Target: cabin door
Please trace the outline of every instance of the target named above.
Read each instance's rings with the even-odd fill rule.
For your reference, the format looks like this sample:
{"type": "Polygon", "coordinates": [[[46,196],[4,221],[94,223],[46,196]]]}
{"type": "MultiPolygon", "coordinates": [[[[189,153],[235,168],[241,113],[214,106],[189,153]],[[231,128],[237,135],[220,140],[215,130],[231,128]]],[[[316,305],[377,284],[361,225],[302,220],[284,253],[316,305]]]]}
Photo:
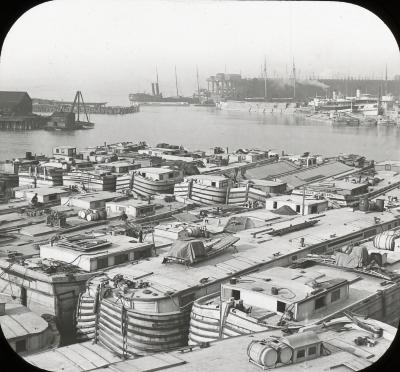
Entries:
{"type": "Polygon", "coordinates": [[[56,314],[58,322],[58,327],[61,335],[61,339],[63,344],[66,342],[68,343],[74,339],[75,322],[73,317],[77,306],[77,302],[78,296],[76,296],[74,290],[68,292],[62,293],[57,295],[57,305],[56,314]]]}

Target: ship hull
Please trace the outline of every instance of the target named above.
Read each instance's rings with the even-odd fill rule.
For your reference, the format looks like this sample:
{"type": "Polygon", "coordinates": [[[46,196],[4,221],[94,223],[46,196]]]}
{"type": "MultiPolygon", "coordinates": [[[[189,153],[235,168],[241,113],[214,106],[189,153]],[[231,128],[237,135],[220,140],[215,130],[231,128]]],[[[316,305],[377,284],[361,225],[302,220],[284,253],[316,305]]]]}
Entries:
{"type": "Polygon", "coordinates": [[[140,195],[145,196],[149,196],[159,194],[173,194],[174,188],[175,183],[179,182],[181,180],[176,180],[156,181],[143,177],[139,175],[134,175],[133,182],[132,191],[140,195]]]}

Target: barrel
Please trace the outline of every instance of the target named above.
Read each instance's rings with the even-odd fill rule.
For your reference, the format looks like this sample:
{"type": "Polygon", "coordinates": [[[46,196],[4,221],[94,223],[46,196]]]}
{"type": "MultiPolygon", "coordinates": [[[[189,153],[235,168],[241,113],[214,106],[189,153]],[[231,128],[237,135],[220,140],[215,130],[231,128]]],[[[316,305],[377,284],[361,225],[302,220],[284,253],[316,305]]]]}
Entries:
{"type": "Polygon", "coordinates": [[[280,350],[278,354],[278,362],[285,364],[286,364],[290,363],[292,358],[293,352],[291,348],[289,346],[282,342],[278,342],[276,345],[280,350]]]}
{"type": "Polygon", "coordinates": [[[376,199],[376,210],[381,212],[384,211],[384,199],[376,199]]]}
{"type": "Polygon", "coordinates": [[[99,215],[98,212],[93,212],[89,213],[86,217],[87,221],[94,221],[99,219],[99,215]]]}
{"type": "Polygon", "coordinates": [[[393,251],[395,246],[395,240],[396,236],[393,231],[387,231],[389,232],[384,232],[375,236],[374,239],[373,244],[375,248],[380,249],[389,250],[393,251]]]}
{"type": "Polygon", "coordinates": [[[87,218],[86,217],[86,210],[81,210],[78,212],[78,216],[83,219],[87,218]]]}
{"type": "Polygon", "coordinates": [[[263,342],[257,341],[252,341],[249,345],[247,349],[247,354],[250,359],[259,364],[263,366],[271,367],[276,364],[278,359],[278,355],[277,351],[268,344],[263,342]]]}
{"type": "Polygon", "coordinates": [[[200,227],[196,226],[197,227],[188,227],[187,230],[188,236],[193,237],[198,237],[202,235],[202,231],[200,227]]]}
{"type": "Polygon", "coordinates": [[[369,202],[368,198],[363,198],[361,199],[360,199],[359,203],[359,207],[360,211],[368,211],[369,207],[369,202]]]}

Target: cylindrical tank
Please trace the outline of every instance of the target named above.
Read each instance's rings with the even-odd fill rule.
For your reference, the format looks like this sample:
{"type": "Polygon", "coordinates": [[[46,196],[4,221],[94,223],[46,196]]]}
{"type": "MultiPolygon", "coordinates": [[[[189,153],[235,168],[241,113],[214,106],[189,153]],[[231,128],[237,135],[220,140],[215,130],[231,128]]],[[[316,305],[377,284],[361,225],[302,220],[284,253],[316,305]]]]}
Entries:
{"type": "Polygon", "coordinates": [[[282,342],[278,342],[276,345],[280,350],[278,354],[278,362],[286,364],[290,363],[290,362],[292,358],[293,352],[291,348],[289,346],[282,342]]]}
{"type": "Polygon", "coordinates": [[[375,248],[393,251],[395,246],[395,240],[396,236],[393,231],[389,231],[376,235],[374,238],[373,243],[375,248]]]}
{"type": "Polygon", "coordinates": [[[97,211],[93,211],[86,216],[87,221],[94,221],[99,219],[99,215],[97,211]]]}
{"type": "Polygon", "coordinates": [[[198,237],[202,235],[202,231],[200,227],[196,226],[192,226],[194,227],[188,227],[187,230],[188,236],[193,237],[198,237]]]}
{"type": "Polygon", "coordinates": [[[384,199],[376,199],[376,207],[377,211],[382,211],[380,212],[384,211],[384,199]]]}
{"type": "Polygon", "coordinates": [[[359,207],[360,211],[368,211],[369,207],[369,202],[368,198],[363,198],[361,199],[360,199],[359,203],[359,207]]]}
{"type": "Polygon", "coordinates": [[[249,345],[247,349],[247,354],[250,359],[263,366],[272,367],[277,363],[278,358],[278,354],[276,350],[268,344],[263,342],[257,341],[252,341],[249,345]]]}

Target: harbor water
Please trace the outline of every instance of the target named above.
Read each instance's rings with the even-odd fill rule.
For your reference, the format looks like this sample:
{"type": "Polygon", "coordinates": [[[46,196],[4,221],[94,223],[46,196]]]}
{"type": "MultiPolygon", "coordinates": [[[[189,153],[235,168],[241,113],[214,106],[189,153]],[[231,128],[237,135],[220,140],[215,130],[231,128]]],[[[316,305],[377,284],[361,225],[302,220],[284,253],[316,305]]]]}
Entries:
{"type": "Polygon", "coordinates": [[[206,150],[215,146],[228,147],[230,151],[243,147],[256,147],[297,154],[307,151],[328,156],[343,153],[356,153],[377,161],[390,159],[395,160],[400,159],[400,128],[394,128],[381,126],[367,127],[333,127],[330,123],[311,121],[303,117],[294,115],[223,111],[210,107],[198,107],[194,106],[182,107],[159,107],[141,106],[141,112],[127,115],[92,115],[90,119],[95,123],[95,128],[90,130],[79,130],[70,132],[37,130],[33,131],[0,131],[0,160],[4,160],[24,156],[26,151],[38,154],[51,154],[53,146],[72,145],[78,148],[122,141],[145,141],[151,145],[162,142],[186,146],[193,150],[201,149],[206,150]]]}

